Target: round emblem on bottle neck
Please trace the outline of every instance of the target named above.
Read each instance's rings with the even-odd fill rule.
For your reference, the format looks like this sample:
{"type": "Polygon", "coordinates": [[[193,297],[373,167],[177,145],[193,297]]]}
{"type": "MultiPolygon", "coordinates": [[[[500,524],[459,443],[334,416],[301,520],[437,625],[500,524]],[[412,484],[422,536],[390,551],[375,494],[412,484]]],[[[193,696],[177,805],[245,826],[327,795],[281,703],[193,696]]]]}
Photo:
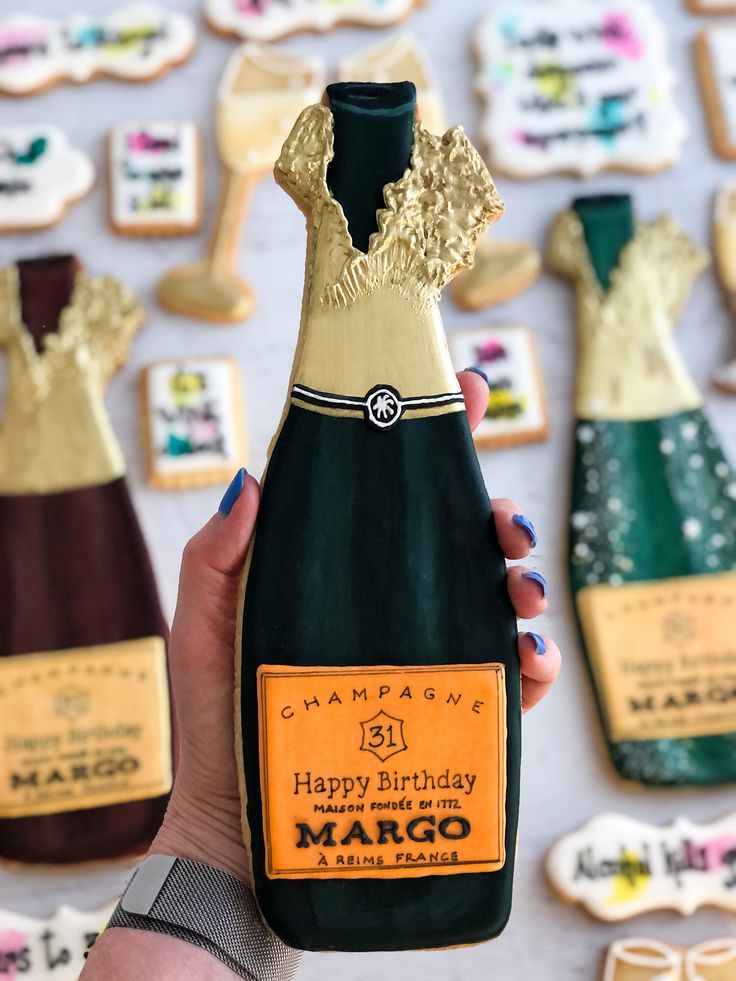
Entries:
{"type": "Polygon", "coordinates": [[[367,393],[365,399],[365,409],[366,421],[375,428],[384,431],[391,429],[399,420],[403,413],[403,404],[398,391],[389,385],[378,385],[367,393]]]}

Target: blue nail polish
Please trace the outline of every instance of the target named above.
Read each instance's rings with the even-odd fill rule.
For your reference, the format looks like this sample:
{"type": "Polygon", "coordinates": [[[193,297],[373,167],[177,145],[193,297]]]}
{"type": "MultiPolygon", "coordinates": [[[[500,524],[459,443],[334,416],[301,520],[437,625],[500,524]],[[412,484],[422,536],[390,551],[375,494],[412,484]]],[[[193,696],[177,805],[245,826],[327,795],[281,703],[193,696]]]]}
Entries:
{"type": "Polygon", "coordinates": [[[523,515],[519,514],[515,514],[512,518],[512,523],[523,529],[527,534],[530,540],[531,548],[535,548],[538,540],[536,530],[532,522],[523,515]]]}
{"type": "Polygon", "coordinates": [[[463,372],[472,372],[480,376],[486,383],[488,386],[489,382],[488,376],[480,367],[476,366],[470,366],[472,367],[465,368],[463,372]]]}
{"type": "Polygon", "coordinates": [[[542,597],[545,598],[547,593],[548,585],[544,576],[540,573],[536,571],[527,571],[522,574],[522,578],[533,581],[541,587],[542,597]]]}
{"type": "Polygon", "coordinates": [[[247,474],[246,468],[241,468],[236,474],[225,493],[219,505],[219,512],[224,515],[229,515],[233,507],[243,490],[245,478],[247,474]]]}
{"type": "Polygon", "coordinates": [[[547,644],[542,636],[534,632],[529,631],[527,634],[534,642],[537,654],[544,657],[547,653],[547,644]]]}

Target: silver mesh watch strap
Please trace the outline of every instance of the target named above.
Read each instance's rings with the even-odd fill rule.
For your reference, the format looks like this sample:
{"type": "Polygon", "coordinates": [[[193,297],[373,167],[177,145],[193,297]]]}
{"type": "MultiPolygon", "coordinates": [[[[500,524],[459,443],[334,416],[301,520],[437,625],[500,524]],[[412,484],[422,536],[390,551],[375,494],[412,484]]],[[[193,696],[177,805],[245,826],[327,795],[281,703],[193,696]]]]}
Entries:
{"type": "Polygon", "coordinates": [[[292,981],[297,971],[301,954],[275,937],[263,923],[251,890],[246,884],[222,871],[196,862],[163,855],[147,857],[138,869],[113,913],[108,926],[140,929],[175,937],[206,950],[246,981],[292,981]]]}

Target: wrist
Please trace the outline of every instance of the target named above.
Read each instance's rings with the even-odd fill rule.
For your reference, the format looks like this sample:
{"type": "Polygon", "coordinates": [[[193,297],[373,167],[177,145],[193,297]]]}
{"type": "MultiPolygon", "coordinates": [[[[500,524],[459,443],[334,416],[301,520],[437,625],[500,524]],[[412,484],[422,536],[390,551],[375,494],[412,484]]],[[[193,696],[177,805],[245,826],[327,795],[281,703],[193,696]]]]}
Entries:
{"type": "Polygon", "coordinates": [[[148,855],[164,854],[187,859],[217,868],[249,884],[252,880],[250,856],[243,841],[240,813],[231,806],[224,807],[191,800],[186,793],[175,786],[162,824],[149,850],[148,855]]]}

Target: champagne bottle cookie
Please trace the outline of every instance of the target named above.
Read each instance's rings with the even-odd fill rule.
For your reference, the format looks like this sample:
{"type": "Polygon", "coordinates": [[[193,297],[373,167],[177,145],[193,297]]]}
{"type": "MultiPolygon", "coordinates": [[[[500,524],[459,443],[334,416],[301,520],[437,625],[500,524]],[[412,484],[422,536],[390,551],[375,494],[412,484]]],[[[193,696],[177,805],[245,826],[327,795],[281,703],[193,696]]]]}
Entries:
{"type": "Polygon", "coordinates": [[[276,165],[276,178],[308,217],[307,275],[302,320],[288,400],[271,452],[245,586],[237,711],[242,733],[243,781],[257,900],[269,926],[289,944],[310,949],[372,950],[440,947],[484,941],[502,931],[510,911],[518,805],[520,738],[520,691],[516,622],[507,592],[506,569],[439,315],[439,292],[458,268],[470,262],[476,240],[503,209],[487,170],[459,127],[438,138],[414,122],[415,90],[413,84],[342,84],[328,87],[330,105],[311,106],[300,115],[276,165]]]}
{"type": "Polygon", "coordinates": [[[688,239],[674,220],[665,216],[636,229],[629,197],[580,198],[554,222],[549,253],[551,267],[572,280],[576,290],[579,349],[575,404],[576,425],[570,542],[571,583],[581,634],[614,766],[625,779],[656,785],[719,783],[736,779],[736,728],[732,700],[736,671],[730,651],[736,584],[736,477],[703,410],[702,399],[677,348],[672,331],[695,278],[708,262],[707,254],[688,239]]]}

